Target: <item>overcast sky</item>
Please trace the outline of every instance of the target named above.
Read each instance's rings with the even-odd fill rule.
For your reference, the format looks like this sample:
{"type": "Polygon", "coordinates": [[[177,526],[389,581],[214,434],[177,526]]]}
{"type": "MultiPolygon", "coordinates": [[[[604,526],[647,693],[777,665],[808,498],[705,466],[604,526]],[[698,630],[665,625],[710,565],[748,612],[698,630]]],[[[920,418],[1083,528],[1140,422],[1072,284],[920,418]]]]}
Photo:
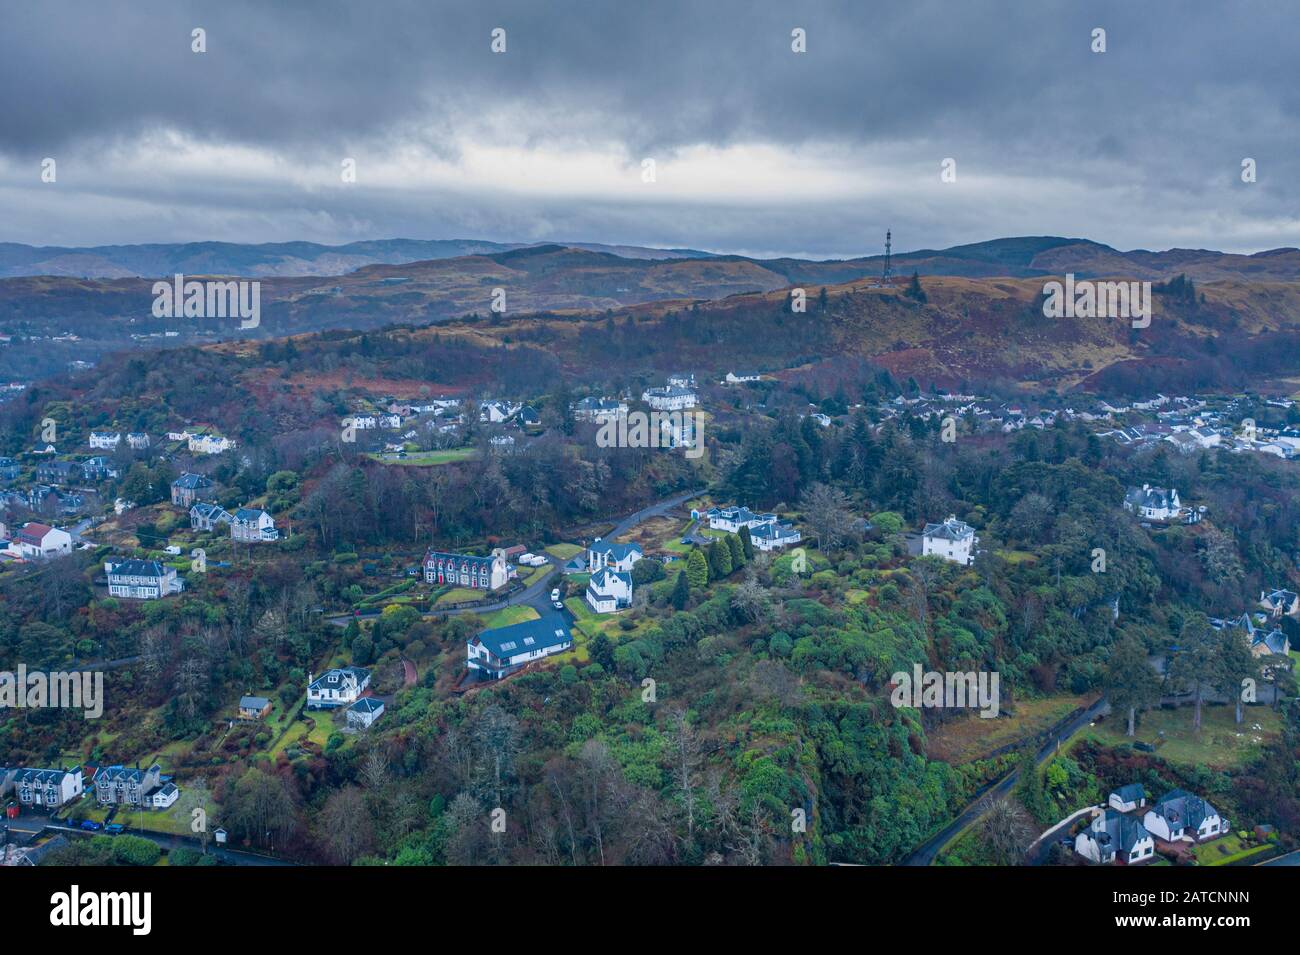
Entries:
{"type": "Polygon", "coordinates": [[[1086,237],[1122,248],[1194,247],[1244,251],[1300,245],[1299,11],[1289,2],[1010,0],[787,2],[692,0],[286,2],[47,2],[0,5],[0,240],[59,246],[213,240],[342,242],[389,237],[602,242],[825,257],[878,253],[887,227],[902,251],[1011,235],[1050,234],[1086,237]],[[1258,182],[1242,183],[1242,159],[1256,159],[1258,182]],[[791,51],[794,28],[806,30],[807,53],[791,51]],[[206,53],[191,52],[193,29],[206,30],[206,53]],[[491,52],[491,31],[505,29],[506,52],[491,52]],[[56,182],[40,181],[45,157],[56,160],[56,182]],[[956,160],[956,182],[940,181],[945,158],[956,160]],[[1096,27],[1105,28],[1105,53],[1091,52],[1096,27]],[[342,162],[355,160],[356,182],[342,182],[342,162]],[[644,159],[654,159],[655,182],[643,182],[644,159]]]}

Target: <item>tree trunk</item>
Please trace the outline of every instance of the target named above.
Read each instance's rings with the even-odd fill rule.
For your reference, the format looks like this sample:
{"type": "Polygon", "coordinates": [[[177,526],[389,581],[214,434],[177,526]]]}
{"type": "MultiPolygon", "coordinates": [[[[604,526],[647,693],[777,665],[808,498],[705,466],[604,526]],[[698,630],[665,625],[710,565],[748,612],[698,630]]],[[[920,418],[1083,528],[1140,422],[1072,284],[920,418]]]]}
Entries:
{"type": "Polygon", "coordinates": [[[1243,721],[1243,705],[1240,693],[1237,696],[1235,707],[1235,722],[1240,725],[1243,721]]]}
{"type": "Polygon", "coordinates": [[[1136,706],[1130,706],[1128,712],[1128,723],[1127,736],[1131,737],[1135,736],[1135,724],[1136,706]]]}
{"type": "Polygon", "coordinates": [[[1200,731],[1202,723],[1202,693],[1201,688],[1198,683],[1195,695],[1195,702],[1193,727],[1196,732],[1200,731]]]}

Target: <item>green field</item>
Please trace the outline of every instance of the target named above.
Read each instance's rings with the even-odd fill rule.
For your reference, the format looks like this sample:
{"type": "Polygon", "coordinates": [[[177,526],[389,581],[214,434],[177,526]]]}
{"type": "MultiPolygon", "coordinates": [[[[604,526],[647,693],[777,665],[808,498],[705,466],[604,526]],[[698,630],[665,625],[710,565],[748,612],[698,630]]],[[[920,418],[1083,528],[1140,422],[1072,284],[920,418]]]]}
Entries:
{"type": "Polygon", "coordinates": [[[562,560],[566,561],[583,552],[584,548],[577,545],[566,543],[552,545],[546,548],[545,552],[562,560]]]}
{"type": "Polygon", "coordinates": [[[376,452],[371,452],[368,456],[373,460],[389,465],[426,467],[466,460],[473,457],[478,453],[475,448],[459,448],[447,450],[408,452],[405,458],[388,457],[376,452]]]}
{"type": "Polygon", "coordinates": [[[1125,722],[1122,715],[1114,714],[1105,721],[1085,730],[1081,736],[1111,747],[1141,741],[1155,746],[1155,755],[1171,763],[1189,766],[1203,765],[1218,770],[1234,769],[1252,761],[1265,745],[1278,738],[1281,728],[1280,716],[1265,706],[1247,706],[1241,726],[1235,724],[1233,708],[1226,706],[1204,707],[1202,717],[1202,728],[1199,735],[1192,730],[1192,707],[1184,706],[1171,710],[1156,709],[1140,715],[1136,736],[1132,740],[1125,736],[1125,722]]]}

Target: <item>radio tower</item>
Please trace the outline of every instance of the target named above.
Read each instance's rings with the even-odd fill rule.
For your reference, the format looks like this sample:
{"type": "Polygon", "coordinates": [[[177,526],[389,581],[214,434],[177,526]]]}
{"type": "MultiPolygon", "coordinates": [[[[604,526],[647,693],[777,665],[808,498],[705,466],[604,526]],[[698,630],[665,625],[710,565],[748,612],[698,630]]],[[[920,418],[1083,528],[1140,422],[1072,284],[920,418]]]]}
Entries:
{"type": "Polygon", "coordinates": [[[891,246],[892,234],[890,230],[887,230],[885,253],[884,260],[882,278],[882,285],[889,285],[892,278],[891,253],[891,246]]]}

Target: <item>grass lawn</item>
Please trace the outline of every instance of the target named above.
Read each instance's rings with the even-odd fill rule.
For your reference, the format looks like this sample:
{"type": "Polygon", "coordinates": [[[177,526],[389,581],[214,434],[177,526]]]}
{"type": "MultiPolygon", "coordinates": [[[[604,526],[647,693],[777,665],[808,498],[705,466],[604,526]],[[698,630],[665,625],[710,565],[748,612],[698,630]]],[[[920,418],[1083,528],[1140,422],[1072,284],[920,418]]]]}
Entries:
{"type": "Polygon", "coordinates": [[[545,548],[545,552],[563,561],[566,561],[583,552],[583,547],[574,544],[563,543],[552,545],[545,548]]]}
{"type": "Polygon", "coordinates": [[[1273,843],[1251,844],[1241,838],[1235,833],[1230,833],[1228,836],[1193,847],[1192,853],[1199,865],[1212,866],[1226,865],[1267,851],[1274,848],[1273,843]]]}
{"type": "Polygon", "coordinates": [[[332,711],[326,710],[312,710],[309,716],[302,716],[292,724],[284,735],[272,749],[270,754],[273,759],[304,737],[323,748],[332,734],[341,730],[334,722],[332,711]],[[309,731],[306,719],[315,720],[315,727],[309,731]]]}
{"type": "Polygon", "coordinates": [[[975,715],[945,723],[927,734],[930,756],[958,765],[982,758],[997,748],[1032,736],[1049,728],[1082,703],[1082,698],[1067,694],[1016,702],[1014,713],[993,719],[984,719],[975,715]]]}
{"type": "Polygon", "coordinates": [[[517,605],[501,609],[483,617],[484,629],[496,629],[528,621],[539,619],[539,615],[532,607],[517,605]]]}
{"type": "Polygon", "coordinates": [[[460,448],[445,450],[408,452],[405,458],[386,457],[378,453],[371,453],[367,456],[382,463],[403,466],[418,466],[423,467],[440,465],[453,462],[466,460],[473,457],[478,453],[474,448],[460,448]]]}
{"type": "Polygon", "coordinates": [[[869,591],[857,589],[849,589],[844,593],[845,600],[848,604],[853,605],[862,602],[870,595],[869,591]]]}
{"type": "Polygon", "coordinates": [[[1037,562],[1038,556],[1030,552],[1017,550],[999,550],[994,553],[1009,563],[1014,565],[1029,562],[1037,562]]]}
{"type": "Polygon", "coordinates": [[[1114,714],[1104,722],[1085,730],[1085,735],[1106,746],[1115,746],[1138,741],[1154,745],[1156,755],[1172,764],[1203,765],[1218,770],[1229,770],[1243,765],[1254,759],[1263,747],[1279,737],[1282,722],[1276,712],[1264,706],[1247,706],[1241,726],[1235,725],[1233,708],[1228,706],[1207,706],[1202,710],[1202,730],[1197,735],[1192,729],[1192,707],[1184,706],[1171,710],[1157,709],[1140,715],[1136,737],[1132,740],[1125,736],[1125,722],[1121,714],[1114,714]]]}
{"type": "MultiPolygon", "coordinates": [[[[192,835],[191,819],[188,813],[182,815],[182,807],[179,801],[171,807],[165,810],[126,811],[121,809],[113,821],[123,824],[128,830],[147,831],[177,835],[192,835]]],[[[216,811],[215,805],[209,801],[205,808],[208,817],[213,818],[216,811]]]]}
{"type": "Polygon", "coordinates": [[[525,586],[530,586],[546,576],[552,572],[554,568],[550,564],[543,566],[529,569],[522,579],[525,586]]]}
{"type": "Polygon", "coordinates": [[[481,599],[486,593],[482,590],[458,587],[448,591],[438,598],[434,606],[444,606],[448,604],[467,602],[481,599]]]}

